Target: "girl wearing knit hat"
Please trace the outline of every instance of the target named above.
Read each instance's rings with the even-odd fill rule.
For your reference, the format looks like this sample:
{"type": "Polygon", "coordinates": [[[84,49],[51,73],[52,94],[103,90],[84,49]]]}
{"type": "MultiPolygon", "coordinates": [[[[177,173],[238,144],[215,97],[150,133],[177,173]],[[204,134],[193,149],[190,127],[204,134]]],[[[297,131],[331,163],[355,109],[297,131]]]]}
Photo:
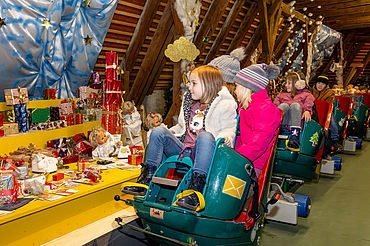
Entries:
{"type": "Polygon", "coordinates": [[[287,75],[286,80],[286,88],[287,92],[282,92],[275,98],[274,103],[276,105],[282,110],[284,111],[283,125],[287,125],[290,126],[292,133],[289,140],[287,144],[287,148],[293,151],[299,151],[300,141],[299,141],[301,129],[301,119],[303,119],[307,122],[311,120],[312,110],[314,103],[314,98],[310,91],[306,88],[306,84],[303,73],[299,72],[300,73],[294,72],[287,75]]]}
{"type": "MultiPolygon", "coordinates": [[[[239,115],[240,135],[236,139],[235,150],[245,156],[252,161],[256,171],[257,177],[263,168],[269,156],[270,150],[272,148],[274,135],[278,133],[276,131],[281,123],[281,115],[279,110],[272,102],[267,93],[266,87],[270,80],[277,78],[280,69],[275,65],[255,64],[245,68],[238,72],[234,79],[236,86],[235,92],[239,105],[239,115]]],[[[232,139],[226,139],[225,141],[230,147],[232,143],[232,139]]]]}
{"type": "MultiPolygon", "coordinates": [[[[321,75],[317,77],[316,82],[313,88],[312,89],[314,98],[317,100],[321,100],[326,101],[332,103],[334,103],[335,95],[334,91],[330,89],[328,85],[329,81],[328,77],[325,75],[321,75]]],[[[338,128],[337,124],[335,120],[334,114],[332,114],[332,116],[329,129],[330,139],[332,140],[334,149],[333,152],[336,153],[344,151],[342,146],[339,142],[339,137],[338,128]]],[[[327,150],[323,152],[326,154],[325,152],[329,152],[327,150]]]]}
{"type": "Polygon", "coordinates": [[[212,66],[218,69],[221,73],[226,86],[229,90],[231,94],[235,97],[234,90],[235,89],[234,78],[236,75],[240,70],[240,61],[244,59],[246,55],[245,54],[245,48],[243,47],[239,47],[231,52],[230,55],[223,55],[213,59],[208,65],[212,66]]]}
{"type": "Polygon", "coordinates": [[[178,155],[182,150],[184,155],[191,156],[194,151],[194,161],[192,177],[188,189],[195,192],[181,198],[175,203],[179,206],[193,210],[197,210],[200,204],[197,194],[202,193],[205,185],[215,146],[215,141],[219,138],[234,138],[237,123],[236,116],[237,104],[227,88],[223,86],[223,79],[220,71],[214,67],[205,65],[197,68],[192,71],[190,75],[190,79],[189,90],[184,93],[178,121],[178,124],[169,129],[159,126],[153,129],[146,151],[146,162],[142,171],[139,185],[124,187],[123,192],[136,195],[145,195],[149,184],[157,168],[161,165],[163,154],[167,157],[178,155]]]}

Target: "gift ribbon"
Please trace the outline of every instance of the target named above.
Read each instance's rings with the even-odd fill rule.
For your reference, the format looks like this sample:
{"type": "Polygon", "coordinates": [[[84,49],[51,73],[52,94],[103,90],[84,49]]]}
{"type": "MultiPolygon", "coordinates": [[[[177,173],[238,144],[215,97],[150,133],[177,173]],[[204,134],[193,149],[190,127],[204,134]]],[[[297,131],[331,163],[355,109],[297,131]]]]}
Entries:
{"type": "Polygon", "coordinates": [[[106,65],[106,69],[107,69],[111,68],[116,69],[117,65],[115,64],[111,64],[113,65],[106,65]]]}

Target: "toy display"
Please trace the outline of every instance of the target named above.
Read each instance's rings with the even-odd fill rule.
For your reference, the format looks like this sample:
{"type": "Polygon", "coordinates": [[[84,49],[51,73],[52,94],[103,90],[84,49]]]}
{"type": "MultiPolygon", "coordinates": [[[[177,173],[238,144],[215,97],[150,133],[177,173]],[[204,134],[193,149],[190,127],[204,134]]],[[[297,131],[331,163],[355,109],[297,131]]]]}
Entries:
{"type": "Polygon", "coordinates": [[[106,157],[110,156],[117,155],[119,149],[120,143],[116,143],[113,138],[111,134],[103,129],[104,128],[94,128],[89,137],[90,142],[95,149],[92,152],[92,157],[95,158],[106,157]]]}

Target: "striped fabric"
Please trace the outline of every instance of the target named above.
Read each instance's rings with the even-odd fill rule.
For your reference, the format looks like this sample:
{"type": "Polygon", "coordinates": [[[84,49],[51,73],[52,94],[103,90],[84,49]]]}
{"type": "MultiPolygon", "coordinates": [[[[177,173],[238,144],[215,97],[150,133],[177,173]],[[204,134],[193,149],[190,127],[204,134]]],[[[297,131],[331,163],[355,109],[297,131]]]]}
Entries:
{"type": "Polygon", "coordinates": [[[269,82],[269,81],[266,76],[266,72],[262,69],[261,64],[255,64],[243,69],[238,73],[234,79],[236,83],[237,83],[245,87],[250,89],[255,92],[265,89],[269,82]]]}

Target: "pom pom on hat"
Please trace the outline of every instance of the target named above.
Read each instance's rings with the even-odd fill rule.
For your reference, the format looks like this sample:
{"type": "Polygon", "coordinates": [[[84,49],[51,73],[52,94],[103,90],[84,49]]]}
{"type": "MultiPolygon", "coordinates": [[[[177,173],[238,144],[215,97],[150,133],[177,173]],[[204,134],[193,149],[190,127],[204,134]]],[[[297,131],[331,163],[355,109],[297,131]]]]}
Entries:
{"type": "Polygon", "coordinates": [[[224,81],[227,83],[234,83],[234,78],[236,74],[240,71],[240,61],[246,56],[245,53],[245,47],[241,47],[234,50],[229,54],[231,55],[223,55],[216,58],[207,64],[220,70],[224,81]]]}
{"type": "Polygon", "coordinates": [[[235,77],[235,82],[245,87],[250,89],[255,92],[262,90],[266,88],[270,80],[277,78],[280,72],[280,70],[278,66],[271,64],[272,65],[260,64],[253,64],[239,71],[235,77]]]}

